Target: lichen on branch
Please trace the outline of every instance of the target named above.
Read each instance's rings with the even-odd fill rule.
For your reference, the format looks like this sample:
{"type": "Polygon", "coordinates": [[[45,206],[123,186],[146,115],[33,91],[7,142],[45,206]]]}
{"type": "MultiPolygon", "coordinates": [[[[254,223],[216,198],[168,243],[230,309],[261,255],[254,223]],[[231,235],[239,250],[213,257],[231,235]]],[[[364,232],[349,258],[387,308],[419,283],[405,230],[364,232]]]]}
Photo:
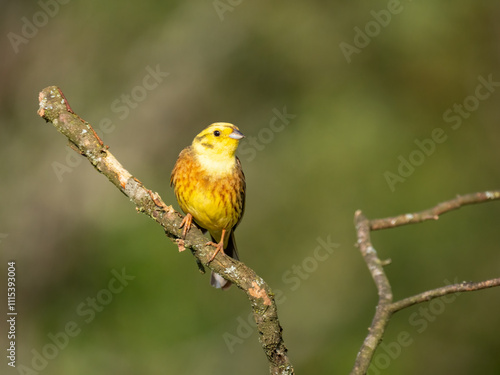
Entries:
{"type": "Polygon", "coordinates": [[[143,183],[124,168],[98,136],[91,125],[73,111],[61,90],[56,86],[50,86],[40,92],[38,114],[48,122],[52,123],[56,129],[66,137],[74,149],[89,160],[91,164],[135,204],[136,210],[145,214],[162,226],[167,236],[177,244],[182,243],[182,248],[190,248],[202,269],[204,265],[231,281],[246,293],[251,305],[259,334],[259,339],[269,362],[270,373],[274,375],[294,375],[294,369],[288,357],[286,348],[282,335],[282,328],[279,322],[276,304],[270,287],[250,268],[243,263],[221,254],[217,255],[212,262],[208,261],[215,248],[207,244],[207,239],[200,230],[193,226],[186,236],[185,240],[181,238],[182,231],[179,227],[182,216],[171,207],[166,205],[158,194],[146,188],[143,183]]]}

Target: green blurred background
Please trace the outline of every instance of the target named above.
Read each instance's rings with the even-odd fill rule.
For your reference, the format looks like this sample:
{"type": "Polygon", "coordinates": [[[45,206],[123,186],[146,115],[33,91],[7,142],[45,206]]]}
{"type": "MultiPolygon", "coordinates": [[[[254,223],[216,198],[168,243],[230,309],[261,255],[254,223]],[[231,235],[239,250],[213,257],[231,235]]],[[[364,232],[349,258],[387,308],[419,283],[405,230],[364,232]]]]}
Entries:
{"type": "MultiPolygon", "coordinates": [[[[269,369],[254,328],[246,323],[251,309],[242,292],[236,288],[224,293],[209,287],[208,275],[200,275],[189,252],[180,254],[155,223],[134,211],[133,205],[83,159],[70,150],[64,137],[37,116],[38,94],[45,86],[59,85],[76,112],[102,132],[105,143],[129,171],[177,208],[168,177],[178,154],[202,128],[216,121],[234,122],[247,137],[238,151],[247,179],[247,211],[236,233],[241,257],[279,293],[279,313],[289,354],[298,374],[348,374],[372,318],[378,295],[355,243],[353,213],[360,208],[370,219],[421,210],[460,194],[499,188],[500,131],[499,118],[500,87],[479,88],[480,99],[474,97],[482,78],[500,83],[500,3],[496,1],[470,2],[360,2],[170,1],[119,2],[43,0],[5,3],[1,14],[0,107],[1,285],[5,285],[8,259],[17,261],[17,364],[27,368],[11,370],[2,358],[1,374],[266,374],[269,369]],[[443,129],[446,140],[420,153],[416,142],[429,139],[437,127],[443,129]],[[419,164],[390,186],[386,172],[397,174],[402,158],[419,164]],[[108,290],[116,272],[135,277],[116,294],[108,290]],[[330,256],[316,249],[322,239],[339,244],[330,256]],[[442,118],[456,103],[467,107],[462,117],[442,118]],[[68,322],[79,334],[65,338],[68,322]],[[352,54],[343,53],[340,44],[354,47],[352,54]],[[283,121],[272,119],[284,111],[290,116],[283,121]],[[157,71],[156,80],[147,77],[151,70],[157,71]],[[58,337],[59,349],[49,338],[58,337]]],[[[417,306],[394,315],[375,358],[371,374],[500,374],[500,290],[492,289],[417,306]]],[[[498,224],[499,202],[463,208],[432,222],[373,233],[373,242],[381,257],[393,259],[386,269],[398,299],[451,282],[499,277],[500,267],[498,224]]],[[[4,321],[0,342],[8,347],[4,321]]],[[[0,288],[0,299],[6,301],[6,287],[0,288]]]]}

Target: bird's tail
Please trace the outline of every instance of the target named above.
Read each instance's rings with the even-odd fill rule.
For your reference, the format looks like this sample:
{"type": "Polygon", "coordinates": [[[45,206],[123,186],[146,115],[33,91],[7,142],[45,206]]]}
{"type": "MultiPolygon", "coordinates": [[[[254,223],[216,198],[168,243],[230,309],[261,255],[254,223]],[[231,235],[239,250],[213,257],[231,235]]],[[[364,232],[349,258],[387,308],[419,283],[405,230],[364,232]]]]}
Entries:
{"type": "MultiPolygon", "coordinates": [[[[210,283],[213,287],[222,289],[223,290],[227,290],[232,284],[231,282],[225,279],[217,273],[212,272],[211,275],[210,283]]],[[[224,250],[225,254],[233,258],[234,259],[239,260],[236,244],[235,240],[234,231],[232,231],[227,246],[224,250]]],[[[212,236],[212,241],[216,243],[216,241],[212,236]]]]}

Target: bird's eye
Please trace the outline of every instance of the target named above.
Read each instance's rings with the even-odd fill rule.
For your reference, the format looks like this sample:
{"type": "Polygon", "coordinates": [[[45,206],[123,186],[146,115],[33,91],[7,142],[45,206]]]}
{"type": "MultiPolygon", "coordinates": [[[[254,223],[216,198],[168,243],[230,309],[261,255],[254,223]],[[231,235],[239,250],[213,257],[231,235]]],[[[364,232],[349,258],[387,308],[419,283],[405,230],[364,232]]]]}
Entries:
{"type": "Polygon", "coordinates": [[[216,130],[213,132],[214,136],[218,137],[219,135],[220,137],[220,131],[218,130],[216,130]]]}

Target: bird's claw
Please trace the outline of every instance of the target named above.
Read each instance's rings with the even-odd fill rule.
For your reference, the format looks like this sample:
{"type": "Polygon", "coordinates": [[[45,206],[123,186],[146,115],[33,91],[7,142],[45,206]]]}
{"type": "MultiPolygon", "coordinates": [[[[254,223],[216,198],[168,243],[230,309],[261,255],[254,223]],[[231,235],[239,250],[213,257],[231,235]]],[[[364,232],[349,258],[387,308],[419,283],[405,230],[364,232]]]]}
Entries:
{"type": "Polygon", "coordinates": [[[184,240],[192,224],[193,218],[193,216],[192,215],[188,213],[182,220],[180,226],[179,224],[179,229],[183,227],[185,227],[184,228],[182,232],[182,237],[184,240]]]}
{"type": "Polygon", "coordinates": [[[215,243],[211,241],[209,242],[207,242],[206,245],[210,245],[216,247],[216,249],[208,261],[208,263],[212,262],[216,255],[220,252],[223,254],[225,254],[223,247],[223,243],[222,241],[219,243],[215,243]]]}

